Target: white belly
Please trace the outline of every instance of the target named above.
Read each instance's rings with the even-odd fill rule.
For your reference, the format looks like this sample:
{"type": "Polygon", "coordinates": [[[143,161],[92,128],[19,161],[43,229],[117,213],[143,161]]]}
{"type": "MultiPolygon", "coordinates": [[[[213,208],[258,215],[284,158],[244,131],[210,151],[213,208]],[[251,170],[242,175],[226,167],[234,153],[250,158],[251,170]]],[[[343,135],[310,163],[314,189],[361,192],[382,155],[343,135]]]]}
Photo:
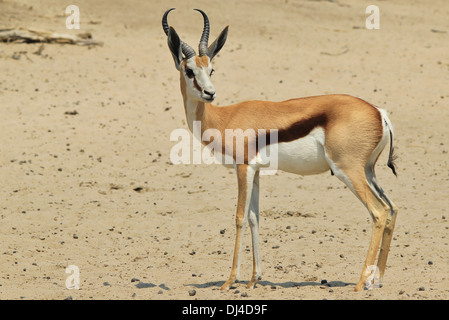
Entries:
{"type": "Polygon", "coordinates": [[[268,145],[266,152],[261,152],[257,162],[263,167],[266,166],[267,161],[270,160],[270,170],[279,170],[302,175],[311,175],[324,172],[330,169],[329,165],[325,158],[324,141],[324,130],[321,128],[315,128],[305,137],[289,142],[282,142],[272,146],[268,145]],[[273,161],[277,162],[277,169],[275,164],[273,164],[273,161]],[[274,150],[273,154],[269,153],[274,150]]]}
{"type": "MultiPolygon", "coordinates": [[[[261,169],[261,174],[275,174],[278,170],[303,175],[309,175],[318,174],[331,169],[325,157],[324,142],[324,130],[321,128],[315,128],[305,137],[289,142],[273,143],[258,151],[257,156],[250,163],[261,169]]],[[[235,162],[232,156],[220,153],[221,147],[216,149],[214,153],[215,159],[214,163],[219,163],[227,167],[231,167],[235,166],[235,162]]]]}

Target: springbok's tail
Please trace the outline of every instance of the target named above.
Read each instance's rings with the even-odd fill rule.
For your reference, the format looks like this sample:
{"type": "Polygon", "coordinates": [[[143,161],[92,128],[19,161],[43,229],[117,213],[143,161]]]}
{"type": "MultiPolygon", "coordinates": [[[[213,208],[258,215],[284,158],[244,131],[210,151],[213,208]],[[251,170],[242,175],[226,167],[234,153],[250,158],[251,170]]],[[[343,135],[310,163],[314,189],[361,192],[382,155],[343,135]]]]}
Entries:
{"type": "Polygon", "coordinates": [[[393,138],[393,133],[391,129],[392,128],[389,128],[390,134],[390,147],[389,156],[387,164],[388,166],[392,171],[395,176],[397,176],[395,160],[397,159],[397,155],[394,153],[393,138]]]}
{"type": "Polygon", "coordinates": [[[385,110],[381,110],[382,117],[389,131],[390,143],[390,147],[388,160],[387,165],[392,171],[395,176],[397,176],[395,160],[397,159],[397,155],[395,153],[395,149],[393,145],[393,138],[394,134],[393,130],[393,126],[390,120],[389,119],[387,114],[385,110]]]}

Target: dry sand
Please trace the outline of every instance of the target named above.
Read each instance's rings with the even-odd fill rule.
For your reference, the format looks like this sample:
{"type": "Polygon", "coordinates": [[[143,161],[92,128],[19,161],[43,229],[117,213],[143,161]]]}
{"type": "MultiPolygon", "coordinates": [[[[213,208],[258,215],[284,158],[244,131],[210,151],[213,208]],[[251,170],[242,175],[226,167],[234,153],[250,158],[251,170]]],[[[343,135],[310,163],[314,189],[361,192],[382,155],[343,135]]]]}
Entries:
{"type": "Polygon", "coordinates": [[[0,255],[0,299],[225,299],[449,299],[448,199],[449,105],[449,6],[447,1],[380,1],[380,30],[365,29],[365,9],[371,2],[350,0],[332,1],[158,1],[77,1],[81,14],[81,30],[66,30],[65,0],[4,0],[0,2],[0,27],[27,27],[73,34],[89,31],[105,45],[98,47],[46,44],[40,55],[34,54],[40,44],[0,44],[0,255]],[[233,170],[217,165],[170,165],[171,131],[186,127],[178,76],[161,27],[162,13],[171,6],[177,8],[168,19],[184,40],[196,48],[202,29],[202,17],[192,8],[201,8],[210,16],[212,41],[226,25],[231,25],[227,43],[214,62],[214,81],[218,94],[216,104],[223,105],[251,99],[283,100],[296,97],[334,93],[350,93],[388,110],[396,131],[398,178],[386,167],[386,153],[380,158],[376,173],[382,186],[400,209],[382,289],[354,293],[353,288],[359,277],[370,240],[371,226],[368,212],[345,186],[330,174],[302,177],[286,173],[261,177],[261,220],[260,231],[263,279],[254,290],[245,289],[252,268],[249,231],[245,233],[241,281],[226,293],[219,290],[231,270],[237,188],[233,170]],[[76,264],[80,273],[80,290],[66,289],[67,266],[76,264]],[[331,286],[320,285],[324,278],[331,286]],[[197,290],[193,297],[187,292],[197,290]]]}

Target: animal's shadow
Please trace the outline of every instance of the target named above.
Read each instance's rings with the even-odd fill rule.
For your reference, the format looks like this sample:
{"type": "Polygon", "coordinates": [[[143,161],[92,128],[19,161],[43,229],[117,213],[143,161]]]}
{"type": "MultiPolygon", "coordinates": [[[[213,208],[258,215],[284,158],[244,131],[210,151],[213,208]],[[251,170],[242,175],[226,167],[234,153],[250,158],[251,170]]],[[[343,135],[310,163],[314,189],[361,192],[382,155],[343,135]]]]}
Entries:
{"type": "Polygon", "coordinates": [[[139,282],[134,286],[139,289],[149,288],[158,287],[164,290],[171,290],[165,284],[155,285],[157,284],[149,283],[139,282]]]}
{"type": "MultiPolygon", "coordinates": [[[[257,281],[256,287],[261,286],[265,287],[267,286],[271,287],[292,288],[298,287],[317,286],[325,286],[330,288],[335,287],[344,287],[357,284],[353,283],[349,283],[337,280],[324,283],[311,281],[305,282],[294,282],[288,281],[290,282],[275,283],[267,280],[257,281]]],[[[201,284],[186,284],[186,286],[191,286],[196,288],[200,288],[221,287],[226,281],[217,281],[215,282],[208,282],[201,284]]],[[[240,281],[236,284],[248,284],[248,281],[240,281]]]]}

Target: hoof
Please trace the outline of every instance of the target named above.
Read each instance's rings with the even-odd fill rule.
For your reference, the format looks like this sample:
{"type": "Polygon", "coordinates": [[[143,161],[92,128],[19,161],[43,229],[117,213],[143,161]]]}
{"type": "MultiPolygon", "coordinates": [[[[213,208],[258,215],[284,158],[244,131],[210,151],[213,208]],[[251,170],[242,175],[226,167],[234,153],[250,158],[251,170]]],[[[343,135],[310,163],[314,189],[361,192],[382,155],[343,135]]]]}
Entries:
{"type": "Polygon", "coordinates": [[[365,285],[364,283],[359,283],[355,286],[354,291],[357,292],[362,291],[364,289],[365,285]]]}
{"type": "Polygon", "coordinates": [[[235,281],[234,279],[230,279],[228,280],[221,286],[220,290],[224,291],[229,289],[231,286],[235,281]]]}
{"type": "Polygon", "coordinates": [[[259,276],[256,278],[252,278],[248,284],[247,287],[249,289],[254,289],[256,285],[257,282],[261,280],[261,278],[263,277],[259,276]]]}

